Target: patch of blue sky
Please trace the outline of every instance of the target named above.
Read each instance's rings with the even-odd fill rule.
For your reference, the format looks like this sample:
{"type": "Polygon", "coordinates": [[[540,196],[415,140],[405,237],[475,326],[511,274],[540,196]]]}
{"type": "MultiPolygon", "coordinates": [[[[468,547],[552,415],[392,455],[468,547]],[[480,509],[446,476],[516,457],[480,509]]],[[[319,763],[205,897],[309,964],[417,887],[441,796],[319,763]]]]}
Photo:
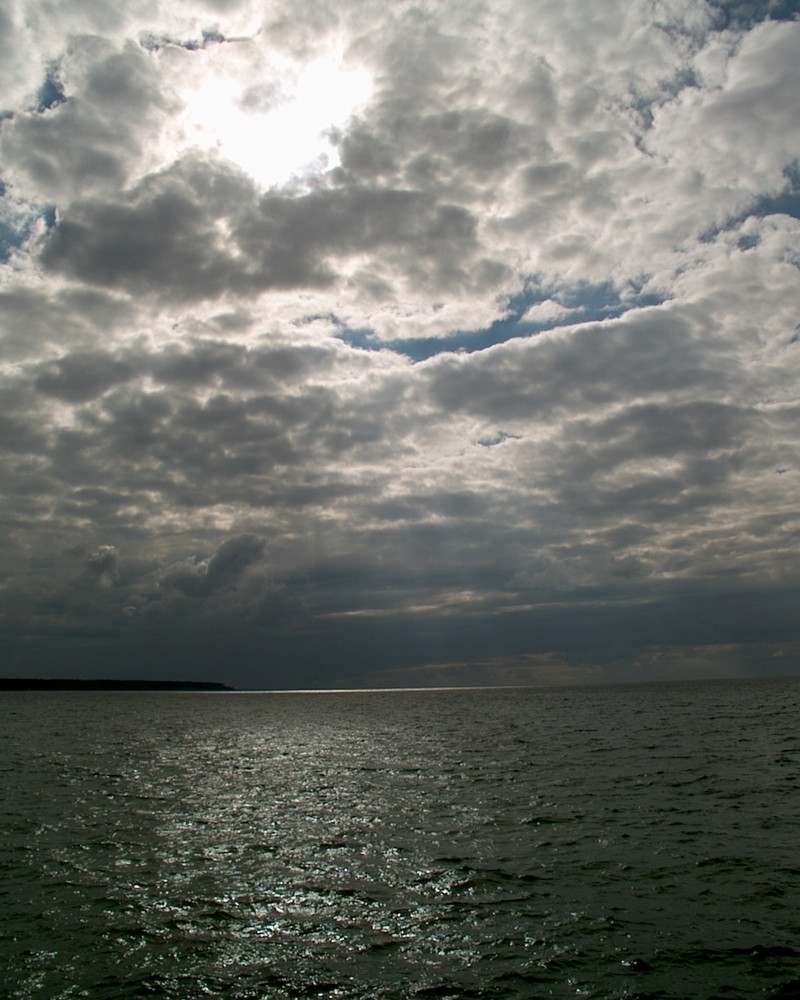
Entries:
{"type": "Polygon", "coordinates": [[[641,308],[661,304],[663,298],[642,293],[640,288],[623,297],[611,283],[594,285],[586,283],[559,289],[543,286],[533,279],[521,293],[507,300],[505,315],[483,330],[457,331],[445,337],[406,338],[397,340],[381,340],[371,330],[342,327],[337,337],[351,346],[367,350],[388,350],[408,357],[416,363],[443,353],[474,353],[511,340],[530,336],[561,327],[616,318],[633,308],[641,308]],[[526,317],[531,307],[554,300],[561,308],[538,321],[526,317]]]}
{"type": "Polygon", "coordinates": [[[0,262],[6,262],[19,244],[16,241],[17,233],[9,226],[4,222],[0,220],[0,262]]]}
{"type": "Polygon", "coordinates": [[[748,30],[765,20],[794,20],[800,13],[800,0],[708,0],[708,5],[716,14],[716,27],[720,30],[732,29],[748,30]]]}
{"type": "MultiPolygon", "coordinates": [[[[767,195],[759,197],[745,210],[730,217],[721,225],[706,230],[700,237],[701,242],[713,242],[720,233],[729,232],[738,228],[750,217],[763,218],[776,214],[783,214],[800,220],[800,166],[796,163],[784,170],[786,185],[782,191],[774,195],[767,195]]],[[[744,235],[739,242],[739,246],[744,249],[757,245],[758,237],[754,235],[744,235]]]]}
{"type": "Polygon", "coordinates": [[[783,191],[777,195],[764,197],[758,200],[749,214],[761,217],[772,214],[784,214],[800,219],[800,164],[796,163],[785,169],[784,174],[787,180],[787,184],[783,191]]]}
{"type": "Polygon", "coordinates": [[[67,98],[61,84],[58,80],[55,74],[55,70],[51,69],[47,74],[46,78],[39,90],[36,96],[37,104],[36,110],[41,113],[51,109],[65,102],[67,98]]]}
{"type": "Polygon", "coordinates": [[[206,48],[211,45],[224,43],[229,40],[216,29],[203,29],[201,33],[201,40],[191,39],[182,41],[167,35],[157,35],[150,32],[141,32],[139,38],[139,44],[148,51],[157,51],[168,46],[180,47],[188,51],[198,51],[206,48]]]}
{"type": "Polygon", "coordinates": [[[28,240],[35,225],[38,220],[42,219],[47,229],[52,228],[56,220],[55,208],[51,206],[21,209],[18,205],[9,202],[6,189],[3,184],[0,193],[0,263],[6,263],[13,254],[17,250],[28,240]]]}

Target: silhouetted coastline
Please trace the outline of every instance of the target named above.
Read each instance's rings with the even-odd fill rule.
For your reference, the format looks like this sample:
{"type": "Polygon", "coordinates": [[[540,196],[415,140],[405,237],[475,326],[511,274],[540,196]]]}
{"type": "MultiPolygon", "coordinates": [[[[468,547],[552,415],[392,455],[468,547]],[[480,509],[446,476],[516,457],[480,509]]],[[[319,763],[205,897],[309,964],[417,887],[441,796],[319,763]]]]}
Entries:
{"type": "Polygon", "coordinates": [[[235,689],[219,682],[160,680],[117,679],[32,678],[0,678],[0,690],[17,690],[86,691],[91,690],[114,691],[231,691],[235,689]]]}

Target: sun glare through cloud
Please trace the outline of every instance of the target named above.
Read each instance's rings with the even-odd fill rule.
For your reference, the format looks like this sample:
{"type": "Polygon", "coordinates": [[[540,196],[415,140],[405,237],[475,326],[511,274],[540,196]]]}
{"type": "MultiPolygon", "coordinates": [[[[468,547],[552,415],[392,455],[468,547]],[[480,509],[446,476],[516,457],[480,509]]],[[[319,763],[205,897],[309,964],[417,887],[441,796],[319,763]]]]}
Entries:
{"type": "Polygon", "coordinates": [[[225,159],[237,165],[263,188],[284,184],[294,177],[327,171],[338,165],[338,154],[329,136],[332,130],[343,126],[368,101],[372,91],[372,78],[365,69],[345,67],[340,56],[331,53],[301,67],[287,62],[277,68],[273,82],[255,87],[249,80],[222,73],[213,74],[185,96],[184,140],[187,146],[216,151],[225,159]]]}

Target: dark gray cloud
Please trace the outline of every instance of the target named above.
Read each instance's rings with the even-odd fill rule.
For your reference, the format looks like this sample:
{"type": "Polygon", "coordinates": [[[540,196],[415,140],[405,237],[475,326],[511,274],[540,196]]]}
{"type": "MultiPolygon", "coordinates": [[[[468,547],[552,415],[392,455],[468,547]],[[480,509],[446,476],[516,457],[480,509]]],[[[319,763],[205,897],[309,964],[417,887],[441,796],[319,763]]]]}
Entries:
{"type": "Polygon", "coordinates": [[[118,555],[116,550],[113,546],[105,545],[100,547],[94,552],[89,554],[84,561],[86,581],[95,586],[106,588],[113,586],[119,578],[118,565],[118,555]]]}
{"type": "Polygon", "coordinates": [[[56,353],[63,354],[65,350],[93,352],[104,343],[103,333],[125,325],[134,311],[131,304],[101,289],[77,288],[61,288],[50,290],[22,283],[0,290],[0,313],[3,318],[3,359],[9,362],[18,362],[28,359],[50,358],[56,353]]]}
{"type": "Polygon", "coordinates": [[[413,249],[415,260],[400,263],[404,272],[422,267],[465,279],[458,257],[467,258],[474,244],[475,222],[464,207],[438,203],[418,191],[368,188],[338,189],[292,196],[270,194],[259,196],[248,177],[213,159],[191,158],[133,190],[124,204],[97,200],[74,205],[50,236],[41,255],[45,267],[97,286],[117,288],[167,304],[221,297],[224,293],[253,294],[269,289],[329,287],[337,280],[336,261],[358,255],[413,249]]]}
{"type": "Polygon", "coordinates": [[[189,560],[169,567],[161,576],[161,584],[179,591],[187,597],[204,598],[224,591],[235,590],[245,570],[262,557],[265,546],[264,540],[248,534],[229,539],[221,544],[208,560],[189,560]]]}
{"type": "Polygon", "coordinates": [[[151,62],[137,45],[129,42],[121,52],[97,37],[74,39],[65,57],[64,76],[69,85],[63,100],[45,110],[19,113],[3,125],[0,140],[6,170],[17,186],[36,193],[40,199],[53,202],[93,189],[115,191],[126,184],[133,170],[146,154],[142,141],[150,120],[158,120],[167,107],[153,76],[151,62]]]}
{"type": "Polygon", "coordinates": [[[133,364],[102,353],[75,353],[41,365],[35,383],[37,389],[46,394],[71,402],[79,402],[94,398],[116,384],[126,381],[132,377],[136,370],[133,364]]]}

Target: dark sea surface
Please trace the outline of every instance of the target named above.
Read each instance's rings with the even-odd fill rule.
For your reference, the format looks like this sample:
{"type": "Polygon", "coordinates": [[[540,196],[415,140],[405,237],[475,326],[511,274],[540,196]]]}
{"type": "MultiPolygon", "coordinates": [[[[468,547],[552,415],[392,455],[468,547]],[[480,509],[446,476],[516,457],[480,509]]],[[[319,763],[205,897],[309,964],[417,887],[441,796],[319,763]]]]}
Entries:
{"type": "Polygon", "coordinates": [[[11,692],[0,695],[0,996],[4,998],[331,998],[776,998],[800,997],[800,680],[649,684],[600,688],[296,694],[94,693],[11,692]]]}

